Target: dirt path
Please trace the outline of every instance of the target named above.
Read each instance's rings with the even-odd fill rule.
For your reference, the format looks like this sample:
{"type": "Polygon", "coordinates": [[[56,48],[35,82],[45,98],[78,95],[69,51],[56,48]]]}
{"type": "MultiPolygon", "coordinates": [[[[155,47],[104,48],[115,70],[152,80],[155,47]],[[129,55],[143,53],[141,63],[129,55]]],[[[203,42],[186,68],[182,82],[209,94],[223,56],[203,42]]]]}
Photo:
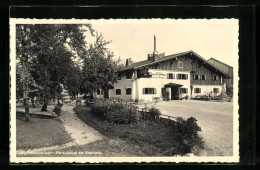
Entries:
{"type": "Polygon", "coordinates": [[[66,130],[73,140],[72,142],[67,143],[63,145],[59,145],[41,148],[38,148],[26,150],[17,150],[17,155],[21,154],[25,152],[29,152],[33,153],[40,152],[52,151],[62,149],[69,148],[67,147],[79,146],[89,144],[104,139],[104,136],[103,136],[97,131],[87,125],[77,117],[73,109],[75,106],[75,104],[64,104],[62,108],[62,110],[61,114],[59,118],[62,122],[66,130]]]}
{"type": "Polygon", "coordinates": [[[65,128],[67,131],[71,136],[75,145],[83,145],[97,141],[103,139],[103,136],[97,131],[87,125],[77,117],[73,109],[74,108],[74,104],[64,104],[62,108],[62,115],[61,113],[60,119],[63,123],[65,128]]]}

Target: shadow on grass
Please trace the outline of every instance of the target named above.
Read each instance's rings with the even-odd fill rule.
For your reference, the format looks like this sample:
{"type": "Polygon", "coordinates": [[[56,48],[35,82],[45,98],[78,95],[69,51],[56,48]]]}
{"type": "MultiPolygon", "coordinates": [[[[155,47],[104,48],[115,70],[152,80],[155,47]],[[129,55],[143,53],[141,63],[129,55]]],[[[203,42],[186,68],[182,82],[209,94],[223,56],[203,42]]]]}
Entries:
{"type": "Polygon", "coordinates": [[[23,150],[39,148],[65,144],[72,141],[72,140],[70,136],[65,129],[62,123],[59,119],[42,115],[32,115],[30,121],[25,121],[24,117],[24,113],[20,112],[17,112],[16,121],[16,145],[17,149],[23,149],[23,150]]]}

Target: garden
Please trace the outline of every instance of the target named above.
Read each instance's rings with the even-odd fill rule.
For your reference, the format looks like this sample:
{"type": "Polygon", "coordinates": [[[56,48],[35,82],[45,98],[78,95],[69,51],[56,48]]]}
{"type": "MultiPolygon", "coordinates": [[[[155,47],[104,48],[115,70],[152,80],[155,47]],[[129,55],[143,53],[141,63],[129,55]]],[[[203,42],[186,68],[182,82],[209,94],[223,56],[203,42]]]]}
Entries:
{"type": "Polygon", "coordinates": [[[78,117],[89,126],[100,132],[103,135],[109,138],[118,139],[118,138],[138,146],[137,156],[141,153],[142,156],[168,156],[194,154],[196,155],[200,150],[204,148],[204,140],[197,134],[202,129],[198,126],[196,118],[192,117],[186,119],[178,117],[174,120],[168,121],[165,124],[157,120],[161,113],[157,108],[152,108],[146,113],[138,111],[135,105],[130,104],[120,101],[99,99],[94,102],[90,109],[86,106],[78,106],[74,109],[78,117]]]}

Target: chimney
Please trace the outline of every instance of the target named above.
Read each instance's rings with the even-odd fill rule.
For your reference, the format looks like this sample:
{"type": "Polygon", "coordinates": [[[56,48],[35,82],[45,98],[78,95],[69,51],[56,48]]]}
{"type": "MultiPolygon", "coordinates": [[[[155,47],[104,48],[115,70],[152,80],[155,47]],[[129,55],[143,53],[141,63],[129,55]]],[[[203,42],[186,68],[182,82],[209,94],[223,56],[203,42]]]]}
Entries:
{"type": "Polygon", "coordinates": [[[156,61],[160,59],[166,55],[164,53],[158,54],[157,50],[156,49],[156,36],[154,36],[154,50],[152,54],[148,54],[148,60],[156,61]]]}
{"type": "Polygon", "coordinates": [[[154,54],[148,54],[148,60],[154,60],[154,54]]]}
{"type": "Polygon", "coordinates": [[[156,51],[156,37],[154,35],[154,55],[156,51]]]}
{"type": "Polygon", "coordinates": [[[128,66],[132,66],[131,65],[133,62],[131,58],[127,58],[129,59],[126,59],[126,67],[128,66]]]}

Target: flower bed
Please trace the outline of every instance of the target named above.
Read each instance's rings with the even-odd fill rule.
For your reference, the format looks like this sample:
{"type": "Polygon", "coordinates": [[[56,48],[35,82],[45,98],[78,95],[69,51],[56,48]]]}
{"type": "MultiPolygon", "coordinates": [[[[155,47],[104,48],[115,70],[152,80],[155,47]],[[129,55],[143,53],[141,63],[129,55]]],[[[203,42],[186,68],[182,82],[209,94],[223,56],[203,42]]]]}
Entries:
{"type": "MultiPolygon", "coordinates": [[[[201,130],[197,123],[195,118],[184,119],[182,118],[176,118],[176,120],[166,119],[170,121],[167,123],[158,123],[151,119],[139,119],[134,121],[138,123],[134,123],[130,124],[116,123],[107,120],[106,112],[101,120],[100,115],[102,114],[99,114],[93,110],[94,109],[99,109],[101,108],[107,110],[103,107],[109,107],[114,106],[118,108],[124,107],[122,105],[127,108],[128,106],[132,108],[132,106],[124,103],[111,103],[111,101],[97,101],[92,109],[92,114],[88,114],[89,110],[84,106],[79,106],[74,109],[79,118],[83,120],[87,124],[95,129],[110,139],[127,141],[131,147],[134,146],[134,149],[130,152],[146,156],[166,156],[181,155],[185,155],[189,153],[198,154],[200,150],[204,148],[204,143],[201,137],[198,136],[197,132],[201,130]],[[104,106],[99,106],[102,104],[104,106]]],[[[151,117],[161,114],[159,110],[153,107],[150,111],[151,117]]],[[[115,109],[117,114],[126,114],[115,109]]],[[[126,120],[119,115],[119,119],[126,120]]],[[[114,112],[112,115],[116,115],[114,112]]]]}
{"type": "Polygon", "coordinates": [[[135,123],[139,120],[140,116],[139,112],[138,112],[136,107],[132,105],[121,101],[113,100],[96,99],[94,103],[91,108],[92,113],[97,116],[116,124],[126,124],[135,123]]]}

